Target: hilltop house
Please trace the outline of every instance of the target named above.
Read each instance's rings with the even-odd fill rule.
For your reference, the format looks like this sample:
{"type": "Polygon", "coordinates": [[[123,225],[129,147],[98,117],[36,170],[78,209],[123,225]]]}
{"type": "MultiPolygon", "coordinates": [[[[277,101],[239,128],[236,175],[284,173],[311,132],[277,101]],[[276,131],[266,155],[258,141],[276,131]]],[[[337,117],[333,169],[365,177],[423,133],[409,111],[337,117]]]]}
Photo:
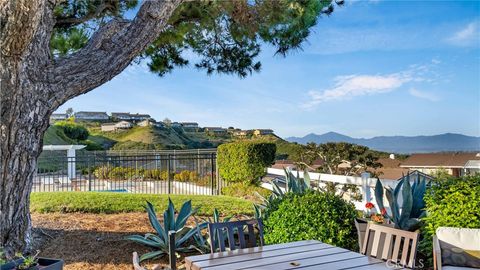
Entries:
{"type": "Polygon", "coordinates": [[[169,125],[171,125],[171,127],[176,128],[181,128],[182,127],[181,123],[177,122],[173,122],[169,125]]]}
{"type": "Polygon", "coordinates": [[[135,121],[141,121],[146,120],[151,118],[152,117],[148,114],[141,114],[135,113],[137,114],[130,114],[130,120],[135,121]]]}
{"type": "Polygon", "coordinates": [[[198,123],[194,122],[180,122],[180,124],[184,130],[191,131],[197,131],[199,127],[198,123]]]}
{"type": "Polygon", "coordinates": [[[164,127],[164,123],[162,122],[156,122],[155,120],[151,119],[145,119],[147,120],[143,120],[136,125],[144,127],[149,126],[160,127],[164,127]]]}
{"type": "Polygon", "coordinates": [[[480,171],[480,153],[474,153],[457,152],[453,153],[435,153],[413,154],[400,165],[401,168],[407,168],[410,170],[417,170],[423,173],[430,174],[443,170],[449,174],[457,177],[468,174],[473,174],[480,171]]]}
{"type": "Polygon", "coordinates": [[[105,132],[115,131],[121,129],[129,129],[133,127],[133,124],[129,122],[125,121],[121,121],[117,123],[106,123],[101,125],[101,130],[105,132]]]}
{"type": "Polygon", "coordinates": [[[130,121],[131,119],[131,117],[130,113],[120,112],[112,112],[111,115],[112,119],[117,120],[121,120],[130,121]]]}
{"type": "Polygon", "coordinates": [[[253,135],[258,136],[265,135],[269,135],[273,134],[273,130],[271,129],[256,129],[253,131],[253,135]]]}
{"type": "Polygon", "coordinates": [[[228,132],[227,131],[225,128],[219,127],[205,127],[204,129],[206,133],[208,133],[214,135],[224,135],[228,132]]]}
{"type": "Polygon", "coordinates": [[[250,130],[238,130],[233,132],[233,136],[238,137],[245,137],[250,135],[254,132],[250,130]]]}
{"type": "Polygon", "coordinates": [[[93,112],[85,111],[75,112],[75,120],[92,121],[104,121],[109,120],[109,117],[106,112],[93,112]]]}
{"type": "Polygon", "coordinates": [[[66,114],[59,113],[55,113],[51,115],[49,119],[50,119],[50,123],[57,121],[59,121],[64,120],[68,118],[68,115],[66,114]]]}

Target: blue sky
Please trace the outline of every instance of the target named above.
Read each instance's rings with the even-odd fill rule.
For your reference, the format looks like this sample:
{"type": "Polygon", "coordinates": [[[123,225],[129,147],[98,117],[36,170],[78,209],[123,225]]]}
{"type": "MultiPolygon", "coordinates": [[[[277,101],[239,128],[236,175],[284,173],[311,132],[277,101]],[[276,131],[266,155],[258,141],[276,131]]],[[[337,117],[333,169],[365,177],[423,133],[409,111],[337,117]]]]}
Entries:
{"type": "Polygon", "coordinates": [[[67,102],[57,111],[61,112],[71,107],[76,111],[83,110],[148,113],[158,121],[167,117],[175,121],[196,121],[202,126],[233,126],[246,129],[259,128],[272,128],[279,136],[302,136],[312,132],[318,134],[333,131],[356,137],[370,137],[384,135],[429,135],[449,132],[480,136],[480,2],[438,1],[348,1],[345,6],[336,10],[331,16],[321,18],[302,50],[289,54],[286,58],[275,56],[273,49],[265,46],[261,55],[262,71],[243,79],[227,75],[206,75],[204,71],[190,67],[176,70],[163,78],[149,72],[145,64],[132,65],[111,81],[86,94],[67,102]]]}

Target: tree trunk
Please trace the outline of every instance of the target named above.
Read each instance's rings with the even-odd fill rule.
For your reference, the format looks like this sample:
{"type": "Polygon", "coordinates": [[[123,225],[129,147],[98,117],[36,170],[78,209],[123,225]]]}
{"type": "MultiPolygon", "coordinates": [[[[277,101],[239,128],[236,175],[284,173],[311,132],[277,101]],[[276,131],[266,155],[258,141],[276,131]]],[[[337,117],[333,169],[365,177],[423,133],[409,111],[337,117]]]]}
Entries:
{"type": "Polygon", "coordinates": [[[21,63],[3,61],[2,66],[2,84],[0,90],[0,221],[0,246],[4,247],[8,257],[12,257],[15,252],[25,252],[31,243],[31,225],[29,209],[29,201],[32,184],[36,171],[36,162],[41,151],[43,134],[48,127],[49,114],[57,107],[49,106],[43,102],[41,94],[46,90],[47,86],[33,83],[25,75],[7,72],[21,63]]]}
{"type": "Polygon", "coordinates": [[[86,93],[116,76],[162,32],[170,16],[182,0],[156,1],[144,1],[133,21],[114,19],[107,23],[94,34],[86,46],[77,52],[62,58],[55,58],[50,54],[49,44],[55,21],[53,12],[56,2],[40,0],[17,0],[13,1],[0,1],[0,170],[0,247],[4,247],[7,257],[11,258],[15,252],[27,252],[31,242],[31,222],[29,210],[30,194],[36,170],[37,159],[41,152],[43,135],[48,127],[50,114],[61,105],[73,97],[86,93]]]}

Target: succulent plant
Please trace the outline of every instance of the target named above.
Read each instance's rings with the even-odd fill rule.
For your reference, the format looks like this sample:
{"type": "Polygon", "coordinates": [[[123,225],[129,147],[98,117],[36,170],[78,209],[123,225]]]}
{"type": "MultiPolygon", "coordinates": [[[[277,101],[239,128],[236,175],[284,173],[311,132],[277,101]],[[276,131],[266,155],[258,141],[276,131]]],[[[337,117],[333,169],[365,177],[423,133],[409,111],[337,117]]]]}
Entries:
{"type": "Polygon", "coordinates": [[[140,257],[140,261],[151,259],[167,255],[169,251],[168,236],[168,232],[172,230],[176,232],[175,239],[175,252],[187,252],[199,249],[195,246],[200,246],[202,243],[195,241],[199,238],[193,237],[200,232],[199,227],[204,226],[199,224],[195,227],[187,227],[186,223],[189,217],[193,216],[197,209],[192,209],[191,200],[184,202],[176,217],[174,205],[170,199],[167,208],[163,215],[164,221],[163,227],[158,220],[153,206],[148,200],[146,208],[151,226],[153,227],[157,234],[148,233],[143,236],[137,235],[128,236],[126,239],[157,249],[157,250],[144,254],[140,257]],[[186,246],[186,245],[190,239],[194,239],[195,245],[186,246]]]}
{"type": "Polygon", "coordinates": [[[262,218],[262,209],[268,208],[271,203],[275,200],[284,197],[286,193],[290,193],[301,194],[311,189],[311,180],[309,175],[307,171],[304,172],[304,179],[300,178],[298,173],[296,177],[289,168],[284,168],[286,184],[285,193],[278,185],[278,184],[272,181],[271,183],[272,187],[272,192],[270,196],[266,198],[255,192],[255,195],[260,198],[261,202],[260,204],[254,204],[255,218],[262,218]]]}
{"type": "Polygon", "coordinates": [[[384,187],[380,180],[378,178],[375,188],[375,196],[377,204],[380,210],[385,209],[384,199],[383,201],[384,191],[387,198],[390,209],[391,215],[387,213],[385,215],[394,223],[396,228],[404,230],[413,231],[420,227],[420,219],[426,215],[424,197],[426,189],[426,178],[418,175],[414,181],[413,185],[410,184],[410,175],[405,176],[399,181],[394,190],[390,187],[384,187]],[[400,193],[403,201],[400,206],[400,193]]]}

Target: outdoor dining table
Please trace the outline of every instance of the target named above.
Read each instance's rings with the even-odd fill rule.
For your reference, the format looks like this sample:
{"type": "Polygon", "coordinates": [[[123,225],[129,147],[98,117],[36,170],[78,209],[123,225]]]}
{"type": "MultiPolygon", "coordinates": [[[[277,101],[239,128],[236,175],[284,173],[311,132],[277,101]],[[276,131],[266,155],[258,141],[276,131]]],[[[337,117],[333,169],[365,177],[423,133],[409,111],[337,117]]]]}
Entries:
{"type": "Polygon", "coordinates": [[[186,257],[185,262],[187,270],[248,269],[262,269],[266,270],[271,269],[277,270],[288,269],[300,269],[311,270],[316,269],[335,270],[344,269],[365,270],[398,269],[384,261],[366,256],[352,251],[330,245],[314,240],[307,240],[282,244],[268,245],[261,247],[250,248],[186,257]]]}

